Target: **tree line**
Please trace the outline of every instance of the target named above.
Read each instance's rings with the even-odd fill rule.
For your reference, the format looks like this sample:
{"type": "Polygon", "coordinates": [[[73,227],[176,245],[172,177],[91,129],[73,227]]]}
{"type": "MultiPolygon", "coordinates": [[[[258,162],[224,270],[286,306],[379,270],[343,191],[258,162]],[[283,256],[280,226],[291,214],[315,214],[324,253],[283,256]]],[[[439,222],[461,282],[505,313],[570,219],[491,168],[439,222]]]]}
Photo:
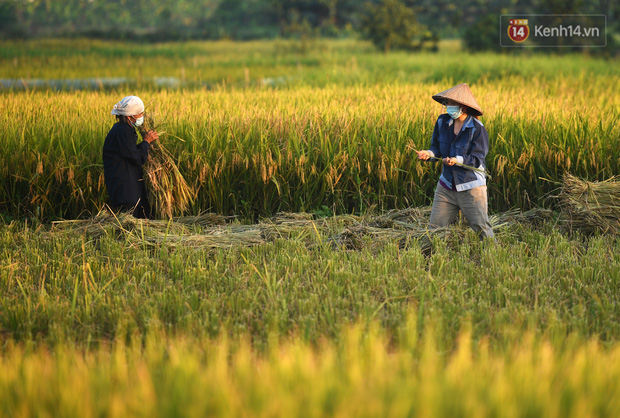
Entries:
{"type": "Polygon", "coordinates": [[[619,1],[611,0],[521,0],[513,3],[497,0],[470,0],[466,2],[456,2],[449,0],[266,0],[0,0],[0,38],[58,37],[87,37],[107,39],[150,41],[166,41],[200,39],[224,39],[241,40],[283,38],[340,37],[362,36],[373,41],[378,48],[388,51],[394,49],[417,49],[426,44],[435,45],[440,38],[464,38],[470,50],[497,49],[497,24],[500,14],[518,13],[563,14],[583,13],[607,15],[608,33],[620,33],[616,16],[620,11],[619,1]]]}

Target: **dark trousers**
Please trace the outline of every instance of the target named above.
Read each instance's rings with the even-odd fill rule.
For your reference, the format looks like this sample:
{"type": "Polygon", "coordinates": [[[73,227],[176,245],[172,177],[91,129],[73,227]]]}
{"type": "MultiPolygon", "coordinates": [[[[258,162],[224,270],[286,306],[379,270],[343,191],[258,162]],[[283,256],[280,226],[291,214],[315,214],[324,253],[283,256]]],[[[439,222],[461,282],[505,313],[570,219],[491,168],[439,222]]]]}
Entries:
{"type": "Polygon", "coordinates": [[[122,212],[131,212],[135,218],[148,219],[153,219],[151,207],[146,197],[142,197],[137,203],[123,203],[116,207],[113,207],[113,209],[118,210],[122,212]]]}
{"type": "Polygon", "coordinates": [[[153,219],[153,215],[152,211],[147,195],[147,193],[144,181],[140,181],[139,185],[140,197],[136,201],[119,203],[118,205],[112,206],[112,209],[123,212],[127,212],[131,213],[135,218],[148,219],[153,219]]]}
{"type": "Polygon", "coordinates": [[[151,207],[147,199],[145,199],[144,203],[137,206],[134,212],[133,216],[137,218],[149,219],[153,219],[153,215],[152,212],[151,207]]]}

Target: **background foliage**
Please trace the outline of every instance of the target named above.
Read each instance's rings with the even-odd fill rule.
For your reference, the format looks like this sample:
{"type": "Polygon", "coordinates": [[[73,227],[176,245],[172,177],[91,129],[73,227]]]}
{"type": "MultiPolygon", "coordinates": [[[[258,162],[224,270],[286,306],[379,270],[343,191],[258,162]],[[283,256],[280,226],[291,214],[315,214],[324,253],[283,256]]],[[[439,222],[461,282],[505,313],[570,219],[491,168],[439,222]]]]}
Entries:
{"type": "Polygon", "coordinates": [[[0,0],[0,36],[7,38],[21,38],[59,36],[154,41],[200,39],[225,39],[244,40],[264,38],[352,37],[360,33],[378,32],[381,24],[374,25],[369,31],[368,17],[380,8],[397,17],[388,24],[389,33],[375,43],[383,51],[386,39],[412,35],[416,36],[416,31],[407,35],[408,25],[397,24],[404,12],[411,27],[419,26],[425,30],[423,39],[456,38],[466,36],[471,49],[494,49],[498,43],[496,30],[499,15],[512,13],[603,14],[607,16],[609,50],[615,53],[616,35],[620,33],[619,20],[620,7],[618,2],[610,0],[583,1],[530,0],[508,3],[497,0],[477,0],[459,3],[449,0],[373,0],[366,2],[351,0],[242,0],[234,1],[212,0],[67,0],[59,1],[37,0],[0,0]]]}

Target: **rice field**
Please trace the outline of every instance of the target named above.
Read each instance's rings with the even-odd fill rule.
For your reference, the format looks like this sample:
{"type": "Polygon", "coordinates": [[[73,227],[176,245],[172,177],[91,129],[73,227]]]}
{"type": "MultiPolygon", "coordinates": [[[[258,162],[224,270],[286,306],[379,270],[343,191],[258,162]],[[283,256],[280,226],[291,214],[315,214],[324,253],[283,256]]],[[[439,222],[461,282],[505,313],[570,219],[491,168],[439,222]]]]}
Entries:
{"type": "MultiPolygon", "coordinates": [[[[177,166],[196,196],[190,212],[208,211],[254,219],[281,211],[315,211],[328,209],[332,213],[361,212],[375,205],[384,210],[429,204],[440,166],[419,163],[411,149],[428,147],[434,123],[442,107],[428,97],[459,80],[468,80],[485,112],[483,119],[491,140],[487,164],[492,175],[490,207],[497,211],[547,204],[546,199],[566,171],[589,180],[604,180],[619,172],[620,152],[617,122],[620,110],[620,97],[614,93],[620,75],[616,65],[603,60],[572,57],[468,55],[449,51],[439,54],[405,55],[370,54],[363,45],[334,42],[323,63],[320,49],[302,55],[289,52],[288,60],[316,58],[316,65],[296,70],[297,81],[276,88],[260,84],[252,69],[248,83],[236,77],[227,82],[223,74],[245,73],[238,62],[245,56],[250,66],[259,54],[283,50],[276,44],[263,42],[258,45],[239,45],[239,54],[220,55],[227,44],[211,43],[203,48],[204,57],[214,58],[202,66],[213,69],[212,87],[187,85],[176,90],[132,87],[109,91],[4,90],[0,96],[2,102],[0,148],[2,158],[0,212],[11,216],[34,217],[46,221],[98,213],[106,199],[101,162],[101,141],[115,120],[108,113],[118,98],[137,90],[163,120],[170,135],[166,147],[177,156],[177,166]],[[355,83],[349,63],[354,58],[363,77],[355,83]],[[456,76],[448,65],[466,61],[456,76]],[[528,74],[539,65],[545,70],[535,75],[528,74]]],[[[69,48],[71,44],[55,43],[44,53],[30,44],[19,50],[12,44],[0,62],[0,74],[15,77],[13,65],[48,69],[37,76],[62,78],[65,74],[51,57],[61,58],[65,68],[93,77],[92,67],[101,63],[100,74],[118,76],[118,67],[105,63],[114,59],[136,60],[136,65],[125,64],[130,76],[136,67],[162,71],[161,76],[171,76],[175,72],[160,60],[174,60],[180,67],[200,51],[199,45],[190,44],[173,53],[163,45],[150,50],[140,46],[132,56],[124,45],[113,56],[114,45],[69,48]]],[[[272,57],[272,76],[278,78],[294,72],[272,57]]]]}
{"type": "MultiPolygon", "coordinates": [[[[441,89],[441,83],[426,85],[392,85],[361,87],[341,87],[221,91],[150,92],[145,96],[166,111],[167,131],[186,142],[170,138],[166,145],[177,158],[177,166],[196,195],[191,214],[206,210],[228,215],[235,214],[254,219],[281,211],[314,211],[326,206],[333,213],[361,212],[375,205],[384,210],[429,204],[440,168],[437,164],[419,164],[412,150],[427,147],[440,106],[430,102],[429,95],[441,89]]],[[[496,211],[547,204],[546,199],[566,171],[590,180],[604,180],[619,172],[620,150],[617,144],[618,95],[607,94],[617,80],[582,81],[577,88],[561,80],[546,84],[547,91],[533,89],[522,80],[514,84],[494,82],[480,87],[479,100],[489,106],[483,122],[493,140],[487,160],[491,181],[490,207],[496,211]],[[586,97],[602,97],[591,104],[586,97]]],[[[9,92],[0,96],[5,110],[0,116],[3,128],[0,146],[2,158],[0,211],[15,216],[33,216],[46,221],[98,212],[106,200],[101,159],[101,142],[113,123],[108,111],[120,94],[115,92],[37,92],[9,92]]]]}
{"type": "MultiPolygon", "coordinates": [[[[583,200],[563,205],[558,198],[584,185],[577,178],[602,181],[620,173],[618,63],[580,55],[466,54],[447,41],[438,54],[379,54],[360,41],[274,41],[138,45],[79,40],[0,42],[0,79],[23,79],[21,85],[0,91],[0,416],[604,416],[620,416],[620,251],[617,191],[596,216],[609,227],[596,230],[570,229],[582,222],[583,200]],[[497,243],[482,241],[462,222],[435,235],[423,232],[440,166],[418,162],[412,149],[426,149],[440,107],[429,96],[461,81],[468,82],[486,114],[481,119],[489,133],[490,213],[495,216],[497,243]],[[101,154],[103,139],[113,123],[110,107],[126,94],[139,94],[165,122],[165,143],[194,196],[187,210],[174,209],[157,221],[114,220],[100,225],[92,222],[106,201],[101,154]],[[28,81],[93,78],[126,77],[119,85],[93,91],[36,87],[28,81]],[[157,77],[176,78],[175,88],[157,85],[157,77]]],[[[592,205],[590,190],[606,190],[616,183],[606,182],[581,192],[592,205]]]]}

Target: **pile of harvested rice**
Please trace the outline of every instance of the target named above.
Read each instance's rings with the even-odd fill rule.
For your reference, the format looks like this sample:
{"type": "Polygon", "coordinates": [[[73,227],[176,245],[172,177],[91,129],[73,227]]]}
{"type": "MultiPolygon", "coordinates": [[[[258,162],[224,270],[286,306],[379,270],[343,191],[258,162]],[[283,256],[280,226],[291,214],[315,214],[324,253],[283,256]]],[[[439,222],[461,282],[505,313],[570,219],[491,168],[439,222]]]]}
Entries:
{"type": "Polygon", "coordinates": [[[197,216],[182,217],[166,220],[158,220],[138,219],[127,213],[114,213],[108,210],[103,210],[92,219],[54,222],[52,232],[76,232],[94,239],[107,235],[118,237],[131,244],[164,245],[171,247],[181,246],[199,248],[229,248],[237,246],[249,246],[266,242],[261,234],[261,230],[251,226],[238,225],[224,226],[225,218],[214,214],[208,213],[197,216]]]}
{"type": "MultiPolygon", "coordinates": [[[[445,240],[455,235],[462,238],[468,229],[449,227],[428,229],[428,225],[430,214],[430,207],[412,208],[401,211],[392,211],[385,215],[381,215],[370,219],[364,223],[360,223],[346,228],[340,233],[330,238],[333,246],[341,248],[358,250],[368,245],[363,241],[368,240],[374,245],[381,245],[387,242],[398,242],[400,248],[404,248],[411,242],[416,241],[424,254],[429,254],[432,249],[432,237],[438,237],[445,240]],[[387,218],[395,223],[390,226],[385,226],[387,218]],[[400,220],[408,216],[411,223],[400,220]]],[[[519,223],[529,223],[536,220],[552,218],[552,211],[543,209],[535,209],[525,212],[514,210],[491,216],[490,221],[494,231],[519,223]]]]}
{"type": "Polygon", "coordinates": [[[382,215],[373,216],[369,221],[369,225],[381,228],[411,229],[412,226],[426,226],[430,217],[431,207],[427,206],[428,207],[413,208],[409,208],[402,210],[392,210],[382,215]]]}
{"type": "Polygon", "coordinates": [[[581,179],[570,174],[565,174],[563,180],[559,197],[564,220],[570,231],[577,230],[586,235],[590,235],[594,233],[615,234],[620,234],[620,179],[616,177],[600,182],[591,182],[581,179]]]}
{"type": "Polygon", "coordinates": [[[145,179],[147,183],[147,189],[153,212],[156,216],[164,218],[172,218],[173,215],[185,212],[193,200],[194,193],[180,172],[171,154],[163,144],[169,137],[162,128],[163,124],[155,120],[154,114],[145,111],[143,124],[140,128],[140,132],[143,137],[150,130],[156,131],[159,135],[160,139],[151,144],[148,161],[145,166],[145,179]]]}
{"type": "MultiPolygon", "coordinates": [[[[131,243],[153,245],[179,246],[198,248],[227,248],[256,245],[277,239],[301,238],[310,244],[319,240],[331,244],[334,248],[358,250],[368,246],[376,247],[388,242],[397,242],[402,248],[415,239],[424,253],[432,251],[432,237],[447,239],[451,237],[461,238],[467,229],[461,228],[446,228],[428,229],[431,207],[424,207],[390,211],[384,214],[359,216],[345,215],[316,219],[314,215],[306,213],[280,213],[257,224],[247,225],[226,222],[235,218],[206,213],[196,216],[178,217],[165,220],[140,220],[126,213],[117,214],[105,209],[94,218],[87,220],[56,222],[51,233],[58,231],[77,232],[95,238],[112,233],[131,243]]],[[[620,182],[614,178],[603,182],[588,182],[566,174],[560,195],[563,214],[571,229],[578,229],[585,233],[599,232],[616,234],[620,233],[620,182]]],[[[538,223],[553,218],[553,211],[542,209],[536,209],[525,212],[514,210],[489,216],[494,231],[519,223],[538,223]]]]}
{"type": "MultiPolygon", "coordinates": [[[[67,231],[80,233],[96,239],[104,235],[119,237],[132,244],[163,245],[170,247],[178,246],[207,249],[252,246],[279,239],[301,238],[309,244],[316,243],[316,237],[338,249],[359,250],[369,245],[374,248],[389,242],[396,242],[402,247],[417,239],[423,252],[428,253],[432,248],[431,237],[438,236],[444,238],[454,235],[463,235],[464,228],[445,228],[427,229],[430,207],[388,212],[382,215],[364,216],[343,215],[317,219],[312,214],[298,214],[280,213],[272,218],[254,225],[225,224],[226,218],[213,214],[207,213],[197,216],[179,217],[167,220],[149,220],[137,219],[127,213],[116,214],[106,210],[101,212],[94,218],[86,220],[55,222],[52,233],[59,231],[67,231]]],[[[551,216],[551,211],[536,210],[527,212],[512,211],[490,217],[494,231],[519,222],[529,222],[534,219],[551,216]]]]}
{"type": "Polygon", "coordinates": [[[226,217],[219,215],[211,213],[203,213],[196,216],[190,216],[176,217],[172,219],[176,222],[191,225],[197,225],[205,227],[220,225],[225,225],[227,220],[231,220],[236,217],[226,217]]]}

